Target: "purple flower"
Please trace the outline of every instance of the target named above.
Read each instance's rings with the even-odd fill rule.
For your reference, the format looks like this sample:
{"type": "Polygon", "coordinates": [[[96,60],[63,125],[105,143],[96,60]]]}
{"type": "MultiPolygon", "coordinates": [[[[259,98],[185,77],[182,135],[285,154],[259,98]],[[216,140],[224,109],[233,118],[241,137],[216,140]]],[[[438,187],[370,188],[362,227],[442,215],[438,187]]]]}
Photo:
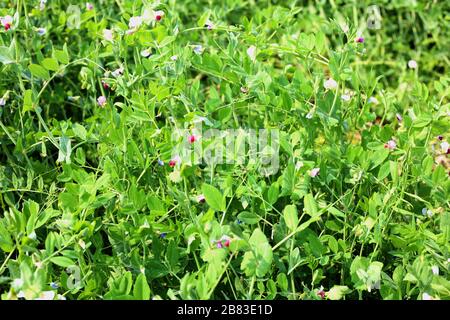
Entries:
{"type": "Polygon", "coordinates": [[[205,201],[205,196],[202,194],[197,196],[197,201],[200,203],[204,203],[205,201]]]}
{"type": "Polygon", "coordinates": [[[364,38],[362,37],[358,37],[356,40],[357,43],[364,43],[364,38]]]}
{"type": "Polygon", "coordinates": [[[403,118],[402,117],[398,112],[396,115],[397,120],[400,122],[402,122],[403,118]]]}
{"type": "Polygon", "coordinates": [[[57,288],[58,290],[58,286],[59,287],[57,283],[53,282],[51,282],[50,285],[51,288],[56,290],[57,288]]]}
{"type": "Polygon", "coordinates": [[[162,160],[158,159],[158,165],[163,166],[164,166],[164,162],[162,160]]]}
{"type": "Polygon", "coordinates": [[[97,102],[100,107],[104,107],[106,105],[107,101],[105,96],[100,96],[99,98],[98,96],[97,102]]]}
{"type": "Polygon", "coordinates": [[[162,239],[166,238],[167,234],[166,232],[162,232],[160,235],[160,236],[162,239]]]}
{"type": "Polygon", "coordinates": [[[312,177],[315,177],[319,174],[320,168],[314,168],[312,169],[311,170],[309,175],[312,177]]]}
{"type": "Polygon", "coordinates": [[[219,249],[223,248],[223,246],[221,242],[219,242],[221,241],[217,242],[216,247],[219,249]]]}
{"type": "Polygon", "coordinates": [[[391,150],[394,150],[396,147],[396,142],[393,140],[389,140],[388,142],[384,144],[384,148],[391,150]]]}

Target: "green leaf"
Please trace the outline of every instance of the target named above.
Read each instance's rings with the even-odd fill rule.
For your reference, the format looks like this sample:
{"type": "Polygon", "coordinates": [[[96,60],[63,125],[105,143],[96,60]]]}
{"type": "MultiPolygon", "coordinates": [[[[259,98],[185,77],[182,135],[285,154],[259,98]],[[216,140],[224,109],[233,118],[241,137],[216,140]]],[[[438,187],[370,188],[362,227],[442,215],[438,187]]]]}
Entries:
{"type": "Polygon", "coordinates": [[[335,285],[328,291],[327,295],[328,299],[333,300],[339,300],[346,295],[345,294],[352,292],[351,291],[347,286],[343,286],[335,285]]]}
{"type": "Polygon", "coordinates": [[[295,205],[289,205],[284,208],[283,215],[285,222],[287,226],[291,232],[295,230],[296,230],[299,221],[298,220],[298,216],[297,209],[295,205]]]}
{"type": "Polygon", "coordinates": [[[0,46],[0,62],[6,65],[9,64],[14,63],[15,61],[13,54],[9,48],[5,46],[0,46]]]}
{"type": "Polygon", "coordinates": [[[317,204],[312,194],[310,193],[304,196],[304,209],[307,214],[313,217],[317,215],[318,213],[317,204]]]}
{"type": "Polygon", "coordinates": [[[29,89],[25,91],[24,98],[23,97],[24,102],[23,106],[22,111],[25,112],[32,110],[33,110],[32,95],[32,91],[33,90],[29,89]]]}
{"type": "Polygon", "coordinates": [[[50,77],[49,72],[43,67],[39,65],[35,64],[30,64],[29,67],[29,69],[32,75],[38,78],[45,79],[43,80],[48,80],[50,77]]]}
{"type": "Polygon", "coordinates": [[[250,212],[246,211],[244,211],[238,214],[238,219],[242,221],[247,224],[254,224],[258,223],[261,219],[257,214],[250,212]]]}
{"type": "Polygon", "coordinates": [[[210,14],[210,11],[206,11],[206,12],[202,14],[202,15],[198,21],[197,23],[198,27],[203,27],[206,23],[209,18],[210,14]]]}
{"type": "Polygon", "coordinates": [[[60,50],[55,50],[54,53],[55,58],[61,63],[64,64],[68,64],[69,62],[69,56],[66,51],[60,50]]]}
{"type": "Polygon", "coordinates": [[[136,278],[133,290],[133,295],[135,299],[140,300],[149,300],[151,291],[147,281],[144,273],[140,273],[136,278]]]}
{"type": "Polygon", "coordinates": [[[75,135],[83,140],[86,140],[87,136],[87,132],[84,126],[81,125],[77,123],[72,126],[72,130],[73,130],[75,135]]]}
{"type": "Polygon", "coordinates": [[[0,249],[6,252],[11,252],[14,248],[14,244],[8,231],[4,226],[2,220],[0,220],[0,249]]]}
{"type": "Polygon", "coordinates": [[[327,210],[329,213],[337,217],[345,218],[345,214],[339,210],[333,207],[329,207],[327,210]]]}
{"type": "Polygon", "coordinates": [[[60,139],[59,152],[57,162],[62,162],[64,161],[69,164],[71,163],[71,158],[70,160],[72,150],[71,145],[71,140],[66,136],[62,136],[60,139]]]}
{"type": "Polygon", "coordinates": [[[55,264],[64,268],[75,265],[75,262],[71,259],[67,257],[61,256],[57,257],[54,257],[50,259],[51,262],[55,264]]]}
{"type": "Polygon", "coordinates": [[[59,65],[57,60],[54,58],[45,58],[41,63],[42,66],[46,69],[52,71],[56,71],[59,69],[59,65]]]}
{"type": "Polygon", "coordinates": [[[252,276],[263,277],[270,270],[273,258],[272,248],[263,232],[258,228],[253,231],[253,233],[249,240],[250,250],[245,253],[241,265],[241,270],[243,270],[247,276],[252,276]]]}
{"type": "Polygon", "coordinates": [[[224,212],[226,209],[226,205],[225,196],[216,188],[206,183],[202,185],[202,191],[206,201],[211,208],[216,211],[219,211],[224,212]]]}
{"type": "Polygon", "coordinates": [[[273,205],[278,199],[279,195],[279,184],[277,183],[273,183],[270,187],[268,191],[268,202],[273,205]]]}

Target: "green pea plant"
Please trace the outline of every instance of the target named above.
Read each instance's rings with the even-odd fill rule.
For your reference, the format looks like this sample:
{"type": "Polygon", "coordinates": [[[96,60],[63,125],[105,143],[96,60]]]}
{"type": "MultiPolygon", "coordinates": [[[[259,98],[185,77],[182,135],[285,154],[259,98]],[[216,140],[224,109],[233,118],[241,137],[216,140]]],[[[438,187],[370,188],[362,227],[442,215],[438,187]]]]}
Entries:
{"type": "Polygon", "coordinates": [[[73,300],[111,299],[332,300],[431,300],[450,299],[449,124],[450,45],[449,8],[445,1],[368,1],[140,0],[50,1],[0,0],[0,296],[2,300],[28,299],[73,300]]]}

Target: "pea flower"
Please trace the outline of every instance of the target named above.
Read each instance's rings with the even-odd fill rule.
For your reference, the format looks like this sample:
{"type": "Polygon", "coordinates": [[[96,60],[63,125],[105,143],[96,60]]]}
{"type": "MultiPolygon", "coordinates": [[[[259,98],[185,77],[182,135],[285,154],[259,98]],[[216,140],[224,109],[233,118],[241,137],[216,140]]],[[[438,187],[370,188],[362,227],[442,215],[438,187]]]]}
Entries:
{"type": "Polygon", "coordinates": [[[205,26],[208,30],[212,30],[214,27],[213,21],[212,23],[210,20],[207,20],[205,24],[205,26]]]}
{"type": "Polygon", "coordinates": [[[249,47],[246,52],[249,57],[253,63],[254,62],[256,61],[256,47],[253,45],[249,47]]]}
{"type": "Polygon", "coordinates": [[[173,61],[176,61],[178,58],[178,56],[176,55],[174,55],[169,58],[173,61]]]}
{"type": "Polygon", "coordinates": [[[197,140],[197,136],[193,134],[189,136],[188,139],[189,143],[191,143],[191,144],[195,142],[197,140]]]}
{"type": "Polygon", "coordinates": [[[425,291],[422,295],[422,300],[434,300],[434,298],[430,295],[427,293],[425,291]]]}
{"type": "Polygon", "coordinates": [[[312,119],[314,114],[314,111],[312,110],[310,111],[309,111],[307,115],[305,117],[308,119],[312,119]]]}
{"type": "Polygon", "coordinates": [[[221,242],[219,242],[221,241],[217,242],[216,247],[219,249],[223,248],[223,246],[221,242]]]}
{"type": "Polygon", "coordinates": [[[46,31],[46,29],[41,27],[42,28],[38,28],[36,31],[39,36],[41,36],[45,35],[46,31]]]}
{"type": "Polygon", "coordinates": [[[162,232],[160,235],[160,236],[162,239],[166,238],[167,234],[166,232],[162,232]]]}
{"type": "Polygon", "coordinates": [[[347,24],[344,24],[340,25],[341,29],[344,33],[348,33],[349,31],[349,26],[347,24]]]}
{"type": "Polygon", "coordinates": [[[93,4],[92,4],[88,2],[86,4],[86,10],[90,11],[94,9],[94,8],[93,4]]]}
{"type": "Polygon", "coordinates": [[[47,0],[40,0],[40,4],[39,8],[42,12],[45,8],[45,7],[47,0]]]}
{"type": "Polygon", "coordinates": [[[169,161],[169,166],[171,167],[175,167],[175,165],[179,162],[181,162],[181,160],[179,156],[178,155],[174,157],[169,161]]]}
{"type": "Polygon", "coordinates": [[[158,159],[158,161],[157,161],[159,166],[164,166],[164,162],[162,160],[158,159]]]}
{"type": "Polygon", "coordinates": [[[440,145],[442,152],[447,153],[448,153],[449,147],[449,143],[447,141],[443,141],[440,145]]]}
{"type": "Polygon", "coordinates": [[[356,40],[357,43],[364,43],[364,38],[362,37],[358,37],[356,40]]]}
{"type": "Polygon", "coordinates": [[[374,96],[370,97],[368,100],[368,103],[371,103],[375,105],[379,104],[379,102],[376,97],[372,97],[374,96]]]}
{"type": "Polygon", "coordinates": [[[319,174],[320,168],[315,168],[311,169],[311,170],[309,174],[311,177],[315,177],[319,174]]]}
{"type": "Polygon", "coordinates": [[[424,208],[422,210],[422,214],[424,215],[428,215],[428,217],[431,217],[433,213],[432,212],[430,209],[424,208]]]}
{"type": "Polygon", "coordinates": [[[317,295],[322,299],[326,298],[325,297],[325,292],[323,286],[321,286],[317,292],[317,295]]]}
{"type": "Polygon", "coordinates": [[[136,30],[141,26],[142,22],[142,17],[140,16],[134,16],[130,18],[129,23],[129,28],[135,31],[136,30]]]}
{"type": "Polygon", "coordinates": [[[196,45],[193,50],[194,52],[195,53],[199,55],[201,55],[203,53],[204,49],[201,45],[196,45]]]}
{"type": "Polygon", "coordinates": [[[8,31],[12,26],[13,22],[13,18],[9,15],[8,15],[4,17],[0,17],[0,22],[6,31],[8,31]]]}
{"type": "Polygon", "coordinates": [[[346,94],[342,94],[344,95],[341,95],[341,99],[346,102],[350,101],[351,98],[350,95],[346,94]]]}
{"type": "Polygon", "coordinates": [[[200,203],[204,203],[205,201],[205,196],[202,194],[197,196],[197,201],[200,203]]]}
{"type": "Polygon", "coordinates": [[[57,288],[58,290],[58,286],[59,287],[57,283],[53,282],[51,282],[50,285],[51,288],[56,290],[57,288]]]}
{"type": "Polygon", "coordinates": [[[55,294],[55,292],[53,291],[44,291],[38,296],[40,297],[33,299],[36,300],[54,300],[55,294]]]}
{"type": "Polygon", "coordinates": [[[324,88],[327,90],[332,90],[336,89],[338,85],[336,81],[334,79],[330,78],[324,82],[324,88]]]}
{"type": "Polygon", "coordinates": [[[154,13],[154,19],[157,21],[161,21],[165,14],[164,11],[160,10],[156,11],[154,13]]]}
{"type": "Polygon", "coordinates": [[[396,147],[396,143],[395,141],[391,139],[392,140],[390,140],[386,143],[384,144],[384,148],[386,148],[390,150],[394,150],[396,147]]]}
{"type": "Polygon", "coordinates": [[[124,69],[122,65],[121,67],[112,72],[112,75],[115,77],[117,77],[123,74],[124,73],[124,69]]]}
{"type": "Polygon", "coordinates": [[[248,88],[244,87],[242,87],[241,86],[240,91],[245,94],[249,92],[248,88]]]}
{"type": "Polygon", "coordinates": [[[14,288],[18,288],[22,287],[24,283],[23,279],[17,278],[18,279],[14,279],[12,283],[12,285],[14,288]]]}
{"type": "Polygon", "coordinates": [[[110,87],[110,85],[106,82],[104,80],[100,81],[102,82],[102,85],[105,90],[108,90],[110,87]]]}
{"type": "Polygon", "coordinates": [[[99,98],[98,96],[97,102],[100,107],[104,107],[105,106],[107,102],[106,97],[102,96],[100,96],[99,98]]]}
{"type": "Polygon", "coordinates": [[[438,135],[437,138],[438,140],[442,141],[443,140],[443,136],[442,135],[438,135]]]}
{"type": "Polygon", "coordinates": [[[435,275],[439,275],[439,267],[437,265],[433,265],[431,268],[433,274],[435,275]]]}
{"type": "Polygon", "coordinates": [[[150,56],[151,54],[151,49],[145,49],[140,52],[141,56],[146,58],[150,56]]]}
{"type": "Polygon", "coordinates": [[[301,161],[297,161],[295,167],[296,170],[300,170],[304,165],[305,164],[301,161]]]}
{"type": "Polygon", "coordinates": [[[402,122],[403,118],[402,117],[399,113],[396,113],[396,117],[399,122],[402,122]]]}
{"type": "Polygon", "coordinates": [[[409,60],[408,63],[408,67],[411,69],[417,69],[418,65],[416,61],[414,60],[409,60]]]}
{"type": "Polygon", "coordinates": [[[108,41],[112,42],[113,40],[113,31],[109,29],[104,29],[103,32],[103,38],[107,41],[108,41]]]}
{"type": "Polygon", "coordinates": [[[0,106],[4,106],[6,103],[6,99],[2,98],[0,98],[0,106]]]}

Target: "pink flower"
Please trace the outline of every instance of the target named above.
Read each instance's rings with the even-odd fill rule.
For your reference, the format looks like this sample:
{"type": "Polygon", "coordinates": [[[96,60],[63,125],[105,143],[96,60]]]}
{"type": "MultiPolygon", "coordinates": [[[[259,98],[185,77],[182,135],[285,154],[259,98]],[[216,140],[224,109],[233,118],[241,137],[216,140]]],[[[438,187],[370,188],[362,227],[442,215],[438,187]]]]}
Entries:
{"type": "Polygon", "coordinates": [[[205,196],[202,194],[197,196],[197,201],[200,203],[204,203],[205,201],[205,196]]]}
{"type": "Polygon", "coordinates": [[[169,162],[169,166],[172,167],[174,167],[176,164],[176,160],[170,160],[169,162]]]}
{"type": "Polygon", "coordinates": [[[86,10],[90,11],[94,9],[94,7],[91,3],[87,2],[86,5],[86,10]]]}
{"type": "Polygon", "coordinates": [[[8,31],[11,27],[13,22],[13,18],[9,15],[8,15],[4,17],[0,17],[0,22],[6,31],[8,31]]]}
{"type": "Polygon", "coordinates": [[[227,247],[231,246],[230,245],[230,241],[231,243],[230,239],[226,239],[224,242],[224,246],[227,247]]]}
{"type": "Polygon", "coordinates": [[[320,168],[314,168],[312,169],[311,170],[309,175],[312,177],[315,177],[319,174],[320,168]]]}
{"type": "Polygon", "coordinates": [[[106,105],[107,101],[106,97],[102,96],[100,96],[99,98],[98,96],[97,102],[100,107],[104,107],[106,105]]]}
{"type": "Polygon", "coordinates": [[[205,26],[206,26],[208,30],[212,30],[214,27],[213,21],[212,23],[210,20],[207,20],[205,24],[205,26]]]}
{"type": "Polygon", "coordinates": [[[356,40],[357,43],[364,43],[364,38],[362,37],[358,37],[356,40]]]}
{"type": "Polygon", "coordinates": [[[416,61],[414,60],[409,60],[408,63],[408,67],[411,69],[417,69],[418,65],[416,61]]]}
{"type": "Polygon", "coordinates": [[[102,85],[105,90],[108,90],[110,87],[110,85],[103,80],[102,81],[102,85]]]}
{"type": "Polygon", "coordinates": [[[103,38],[107,41],[108,41],[112,42],[113,40],[113,31],[109,29],[104,29],[103,32],[103,38]]]}
{"type": "Polygon", "coordinates": [[[324,82],[324,88],[328,90],[332,90],[337,88],[338,84],[337,83],[334,79],[330,78],[324,82]]]}
{"type": "Polygon", "coordinates": [[[156,11],[154,13],[154,19],[157,21],[161,21],[165,14],[164,11],[160,10],[156,11]]]}
{"type": "Polygon", "coordinates": [[[384,144],[384,148],[386,148],[390,150],[394,150],[396,147],[396,142],[393,140],[389,140],[388,142],[384,144]]]}
{"type": "Polygon", "coordinates": [[[325,297],[325,292],[323,286],[321,286],[318,291],[317,294],[321,299],[324,299],[325,297]]]}
{"type": "Polygon", "coordinates": [[[223,248],[222,244],[219,240],[219,242],[217,242],[216,247],[219,249],[223,248]]]}
{"type": "Polygon", "coordinates": [[[242,87],[241,86],[240,91],[245,94],[249,92],[248,88],[244,87],[242,87]]]}
{"type": "Polygon", "coordinates": [[[197,137],[193,134],[189,136],[188,139],[189,143],[191,143],[191,144],[195,142],[197,139],[197,137]]]}

